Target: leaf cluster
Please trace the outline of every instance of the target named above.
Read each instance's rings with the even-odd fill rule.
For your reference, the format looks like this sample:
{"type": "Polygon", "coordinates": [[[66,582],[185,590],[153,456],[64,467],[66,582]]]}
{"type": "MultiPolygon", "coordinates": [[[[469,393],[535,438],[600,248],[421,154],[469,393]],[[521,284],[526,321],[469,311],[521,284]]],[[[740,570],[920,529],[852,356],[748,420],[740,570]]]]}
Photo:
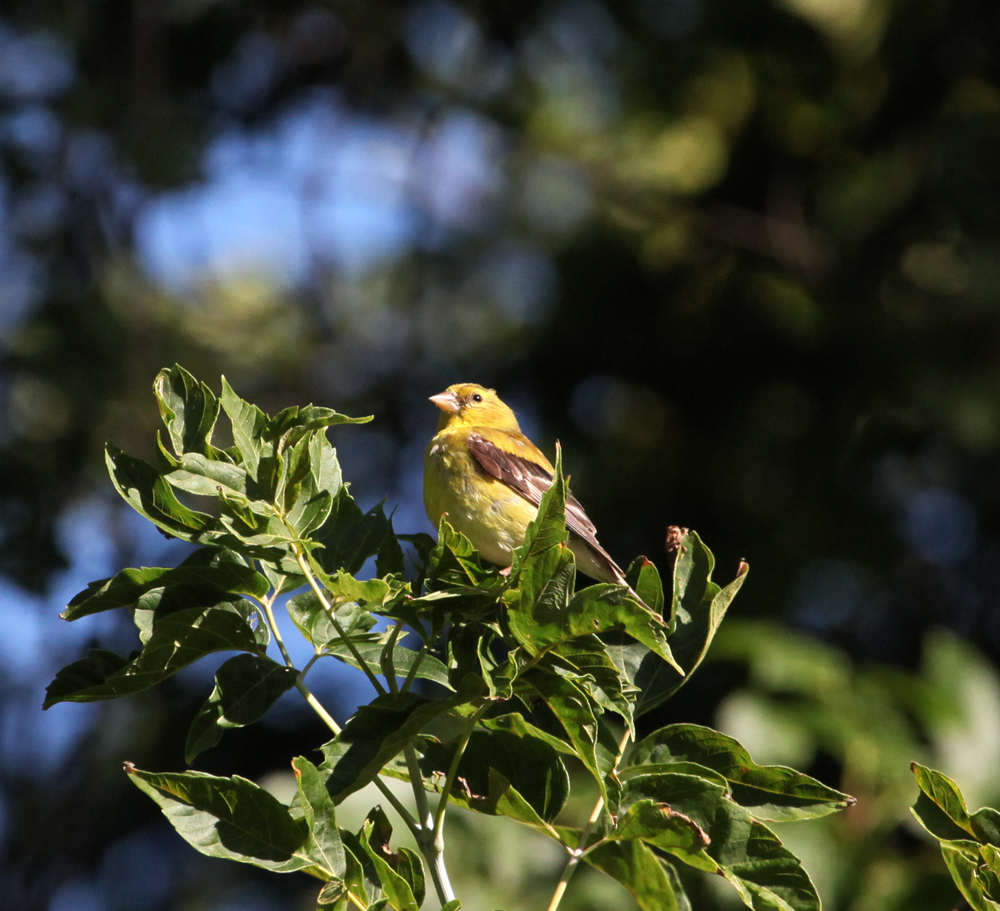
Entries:
{"type": "Polygon", "coordinates": [[[49,686],[45,705],[121,697],[153,686],[210,652],[233,651],[188,731],[187,761],[219,742],[226,729],[251,724],[295,686],[334,732],[317,764],[302,756],[291,761],[299,788],[288,806],[247,779],[218,777],[196,771],[157,773],[126,767],[132,781],[158,804],[179,833],[200,852],[283,872],[302,871],[324,882],[316,902],[331,907],[418,909],[425,899],[428,875],[443,907],[457,908],[445,867],[443,821],[449,806],[511,818],[565,846],[570,864],[585,862],[623,883],[643,909],[688,908],[675,863],[724,876],[750,908],[817,909],[820,901],[804,868],[766,825],[768,821],[814,818],[845,807],[852,799],[790,768],[757,765],[735,739],[693,724],[662,727],[635,743],[636,719],[674,694],[698,667],[744,578],[744,570],[725,587],[713,582],[714,557],[693,531],[682,539],[665,593],[655,564],[639,557],[627,571],[628,586],[600,584],[576,590],[576,570],[564,518],[567,489],[557,456],[556,477],[506,575],[483,563],[469,541],[442,520],[437,541],[425,535],[397,535],[381,506],[364,513],[351,496],[325,431],[331,426],[363,422],[320,407],[289,408],[272,417],[237,396],[223,378],[220,398],[180,366],[161,371],[154,386],[165,429],[154,465],[107,447],[108,472],[125,501],[164,531],[198,546],[178,567],[126,569],[76,595],[62,615],[71,621],[111,608],[131,611],[141,645],[127,657],[100,649],[63,669],[49,686]],[[340,727],[307,688],[307,671],[324,657],[350,664],[368,676],[376,695],[340,727]],[[370,783],[380,788],[415,837],[421,853],[390,848],[391,826],[381,807],[374,807],[359,832],[337,825],[337,804],[370,783]],[[572,766],[587,770],[601,795],[589,822],[564,818],[572,766]],[[305,668],[293,666],[273,618],[276,608],[285,609],[314,651],[305,668]],[[383,776],[406,780],[414,789],[416,817],[395,800],[383,776]],[[212,443],[220,411],[229,419],[233,445],[222,450],[212,443]],[[363,580],[356,573],[374,556],[377,577],[363,580]],[[415,553],[415,570],[407,573],[401,541],[415,553]]]}
{"type": "Polygon", "coordinates": [[[958,785],[942,773],[915,762],[910,765],[921,791],[911,811],[924,829],[937,839],[945,862],[955,884],[973,911],[998,911],[1000,907],[1000,811],[987,807],[970,814],[958,785]]]}

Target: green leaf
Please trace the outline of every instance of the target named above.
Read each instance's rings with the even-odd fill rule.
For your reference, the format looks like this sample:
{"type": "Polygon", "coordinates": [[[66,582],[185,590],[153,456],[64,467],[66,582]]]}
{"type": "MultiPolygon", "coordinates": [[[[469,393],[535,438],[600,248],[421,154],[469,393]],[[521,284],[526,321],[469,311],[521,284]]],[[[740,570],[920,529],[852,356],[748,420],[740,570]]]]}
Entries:
{"type": "MultiPolygon", "coordinates": [[[[400,857],[389,850],[389,840],[392,830],[384,813],[379,807],[375,807],[370,813],[363,826],[360,838],[362,847],[368,855],[376,870],[384,896],[388,900],[389,906],[397,911],[419,911],[419,904],[407,880],[393,868],[403,862],[408,872],[412,873],[412,851],[409,857],[400,857]]],[[[423,884],[422,873],[419,881],[423,884]]]]}
{"type": "Polygon", "coordinates": [[[425,583],[428,591],[433,592],[441,590],[460,590],[478,599],[495,603],[501,591],[499,573],[494,569],[484,567],[477,552],[467,537],[452,528],[443,515],[438,525],[438,541],[429,554],[425,583]],[[491,581],[495,583],[493,592],[489,590],[491,581]]]}
{"type": "Polygon", "coordinates": [[[140,653],[137,649],[128,657],[124,657],[108,650],[93,648],[88,650],[87,656],[72,663],[61,669],[47,689],[47,697],[42,709],[46,709],[60,701],[67,701],[71,696],[63,695],[87,691],[104,685],[105,681],[126,668],[140,653]]]}
{"type": "Polygon", "coordinates": [[[333,905],[332,911],[356,911],[359,902],[370,910],[373,906],[370,902],[370,897],[378,891],[378,881],[373,867],[357,836],[341,828],[339,833],[343,846],[345,862],[345,873],[342,879],[330,881],[321,891],[318,900],[320,905],[333,905]]]}
{"type": "Polygon", "coordinates": [[[342,570],[352,575],[360,571],[366,560],[378,554],[384,547],[387,539],[394,536],[391,521],[386,517],[381,503],[368,512],[364,514],[345,486],[341,486],[332,499],[329,513],[322,526],[313,533],[312,538],[322,547],[315,552],[315,557],[326,572],[332,574],[342,570]]]}
{"type": "Polygon", "coordinates": [[[785,848],[775,834],[761,823],[754,820],[750,822],[749,833],[740,848],[746,859],[720,864],[723,874],[735,888],[747,906],[759,911],[768,911],[775,908],[787,908],[796,911],[820,911],[821,903],[814,886],[797,857],[785,848]]]}
{"type": "Polygon", "coordinates": [[[375,778],[386,764],[419,735],[430,733],[445,741],[456,735],[466,722],[455,714],[449,702],[430,700],[412,693],[390,693],[376,697],[368,706],[361,706],[339,734],[322,747],[325,758],[323,769],[333,769],[328,786],[336,804],[363,787],[375,778]]]}
{"type": "Polygon", "coordinates": [[[549,708],[565,732],[575,754],[594,776],[599,785],[602,795],[607,799],[604,775],[608,770],[600,760],[598,746],[601,729],[594,712],[593,704],[581,687],[568,678],[549,673],[542,673],[536,668],[518,678],[518,692],[523,697],[527,695],[538,696],[549,708]]]}
{"type": "Polygon", "coordinates": [[[954,781],[937,771],[913,762],[911,768],[922,792],[912,810],[915,816],[930,833],[940,840],[962,840],[971,838],[979,842],[1000,847],[1000,812],[992,808],[983,808],[973,814],[969,813],[963,795],[954,781]]]}
{"type": "MultiPolygon", "coordinates": [[[[289,599],[287,606],[290,617],[308,641],[318,648],[331,648],[342,639],[329,615],[314,592],[309,591],[289,599]]],[[[365,637],[376,623],[376,619],[366,609],[356,602],[345,602],[336,605],[333,609],[333,614],[345,634],[354,640],[366,641],[365,637]]]]}
{"type": "Polygon", "coordinates": [[[307,822],[309,835],[307,840],[300,850],[301,854],[310,858],[318,869],[324,872],[324,878],[343,880],[347,870],[345,852],[336,821],[335,807],[319,771],[313,764],[303,757],[297,757],[292,762],[297,784],[297,801],[293,805],[293,816],[295,810],[301,810],[303,819],[307,822]]]}
{"type": "Polygon", "coordinates": [[[153,386],[162,419],[170,435],[175,453],[179,456],[188,452],[199,453],[207,456],[212,454],[211,437],[219,412],[219,402],[208,387],[179,365],[160,371],[154,382],[153,386]]]}
{"type": "MultiPolygon", "coordinates": [[[[396,642],[392,652],[392,664],[398,678],[406,678],[412,671],[415,678],[431,680],[449,689],[453,689],[449,677],[448,669],[444,663],[426,651],[417,651],[396,642]]],[[[381,667],[385,646],[380,642],[370,642],[353,640],[355,648],[369,667],[376,669],[381,667]]],[[[329,643],[325,648],[326,653],[352,666],[360,669],[360,665],[348,646],[343,641],[329,643]]]]}
{"type": "Polygon", "coordinates": [[[676,625],[669,642],[673,657],[686,672],[686,676],[679,675],[676,670],[658,656],[620,645],[609,651],[616,662],[642,692],[636,706],[636,717],[660,705],[683,685],[702,661],[730,604],[742,585],[746,575],[746,566],[742,563],[740,574],[728,585],[721,589],[711,579],[715,559],[694,531],[689,531],[683,539],[675,561],[673,576],[672,622],[676,625]]]}
{"type": "Polygon", "coordinates": [[[173,773],[153,773],[139,770],[129,762],[124,766],[132,782],[155,801],[180,835],[202,854],[251,864],[278,872],[304,871],[323,878],[314,861],[302,851],[309,839],[308,824],[303,818],[293,818],[288,809],[269,793],[252,782],[237,776],[222,778],[199,772],[173,773]]]}
{"type": "Polygon", "coordinates": [[[404,554],[394,530],[392,515],[387,517],[389,524],[389,531],[376,555],[376,575],[383,578],[389,575],[394,575],[400,577],[404,575],[406,567],[404,554]]]}
{"type": "Polygon", "coordinates": [[[955,840],[940,843],[942,855],[954,883],[973,911],[999,911],[1000,890],[996,888],[997,881],[995,873],[983,867],[983,859],[980,853],[981,846],[972,841],[955,840]]]}
{"type": "Polygon", "coordinates": [[[632,724],[632,706],[636,690],[623,678],[598,637],[579,638],[560,645],[557,651],[550,652],[538,661],[539,665],[571,678],[588,693],[597,705],[620,715],[631,728],[632,724]]]}
{"type": "Polygon", "coordinates": [[[144,567],[123,570],[112,578],[90,583],[87,589],[74,596],[61,616],[69,621],[105,610],[134,605],[142,595],[156,588],[171,586],[199,592],[205,589],[217,593],[263,598],[269,591],[270,585],[266,578],[248,566],[234,553],[217,548],[205,548],[188,558],[177,568],[144,567]]]}
{"type": "Polygon", "coordinates": [[[517,586],[504,593],[504,602],[507,608],[507,620],[512,634],[530,655],[538,655],[557,644],[582,634],[595,632],[586,618],[577,618],[580,631],[571,625],[573,618],[568,615],[567,606],[572,596],[576,573],[574,556],[567,545],[560,543],[537,554],[528,554],[523,561],[518,574],[517,586]]]}
{"type": "Polygon", "coordinates": [[[72,664],[60,671],[48,688],[44,708],[65,701],[83,702],[114,698],[142,691],[160,682],[201,657],[216,651],[235,650],[261,654],[262,648],[248,618],[256,611],[248,601],[232,603],[220,603],[212,607],[186,609],[155,618],[150,637],[144,648],[125,664],[117,667],[106,656],[111,653],[100,653],[102,657],[97,663],[91,658],[72,664]],[[105,676],[97,678],[104,671],[111,671],[105,676]]]}
{"type": "Polygon", "coordinates": [[[308,434],[289,451],[283,461],[284,471],[277,495],[277,504],[286,522],[303,538],[322,525],[330,514],[334,496],[340,489],[339,478],[335,488],[324,486],[335,479],[339,472],[334,451],[322,431],[314,431],[308,434]]]}
{"type": "Polygon", "coordinates": [[[171,569],[154,567],[124,569],[111,578],[88,583],[88,587],[73,597],[61,615],[63,619],[72,620],[102,611],[134,605],[140,596],[151,589],[162,584],[160,580],[166,574],[170,573],[171,569]]]}
{"type": "MultiPolygon", "coordinates": [[[[799,861],[766,826],[754,819],[748,810],[727,798],[724,788],[702,777],[668,773],[654,773],[625,779],[621,809],[626,810],[636,802],[647,799],[668,805],[675,812],[688,817],[704,830],[710,840],[705,852],[719,867],[721,872],[734,886],[745,903],[756,911],[779,909],[786,911],[819,911],[820,902],[814,886],[799,861]]],[[[701,856],[671,851],[679,860],[698,866],[703,864],[701,856]]]]}
{"type": "Polygon", "coordinates": [[[247,496],[247,474],[244,468],[225,461],[210,459],[199,453],[186,453],[178,458],[170,460],[163,472],[163,476],[173,487],[195,495],[217,497],[221,491],[230,496],[247,496]]]}
{"type": "Polygon", "coordinates": [[[683,905],[680,900],[683,893],[678,894],[676,876],[671,876],[666,862],[657,857],[647,845],[640,841],[606,841],[595,846],[585,854],[583,859],[590,865],[602,871],[620,883],[633,895],[642,911],[685,911],[686,897],[683,905]]]}
{"type": "Polygon", "coordinates": [[[251,654],[241,654],[227,660],[216,673],[213,691],[191,724],[185,750],[185,761],[190,765],[200,752],[217,744],[224,728],[240,727],[254,722],[264,715],[281,695],[296,684],[298,670],[278,664],[267,657],[251,654]]]}
{"type": "Polygon", "coordinates": [[[536,518],[529,524],[524,540],[514,553],[509,578],[512,584],[518,584],[521,571],[529,557],[540,555],[545,551],[563,544],[568,540],[569,534],[566,527],[565,516],[565,505],[568,493],[567,486],[562,472],[561,448],[557,443],[553,482],[541,498],[536,518]]]}
{"type": "Polygon", "coordinates": [[[406,847],[401,846],[395,856],[395,871],[399,874],[409,887],[418,907],[422,905],[426,895],[426,885],[421,858],[418,854],[406,847]]]}
{"type": "Polygon", "coordinates": [[[642,601],[654,614],[662,615],[664,603],[664,594],[660,575],[655,565],[645,557],[637,557],[626,573],[626,578],[630,587],[642,601]]]}
{"type": "Polygon", "coordinates": [[[675,811],[665,803],[649,799],[642,799],[632,803],[624,814],[619,815],[614,829],[607,837],[612,840],[623,840],[640,839],[656,847],[674,854],[693,858],[698,855],[702,855],[710,840],[704,830],[692,819],[675,811]]]}
{"type": "Polygon", "coordinates": [[[756,819],[777,821],[820,817],[842,809],[854,803],[853,798],[826,786],[813,778],[783,766],[761,766],[754,763],[747,751],[734,739],[709,728],[690,724],[677,724],[661,728],[637,744],[627,758],[626,766],[641,766],[648,763],[664,763],[687,762],[706,767],[724,777],[733,800],[750,809],[756,819]]]}
{"type": "MultiPolygon", "coordinates": [[[[497,804],[507,787],[513,788],[539,821],[553,821],[565,804],[569,794],[569,776],[555,748],[546,741],[529,733],[523,724],[513,729],[474,729],[458,766],[459,786],[452,795],[454,803],[492,816],[502,812],[497,804]],[[505,789],[498,791],[494,782],[496,774],[502,777],[505,789]]],[[[420,763],[423,774],[428,778],[448,771],[455,755],[455,746],[433,743],[427,745],[420,763]]]]}
{"type": "Polygon", "coordinates": [[[604,583],[584,588],[574,596],[543,633],[543,644],[560,634],[562,638],[551,644],[584,635],[605,633],[610,630],[624,632],[679,670],[665,636],[666,631],[659,616],[639,606],[623,586],[604,583]],[[562,628],[557,631],[551,628],[559,624],[562,628]]]}
{"type": "Polygon", "coordinates": [[[549,713],[552,723],[557,726],[558,735],[531,722],[521,712],[510,712],[505,714],[482,719],[480,723],[483,728],[490,730],[509,732],[521,737],[529,736],[537,739],[552,747],[556,751],[565,755],[573,756],[577,755],[573,746],[564,737],[561,725],[557,725],[556,718],[549,713]]]}
{"type": "Polygon", "coordinates": [[[171,486],[154,467],[142,460],[128,455],[109,443],[106,447],[106,462],[113,483],[117,491],[135,510],[165,531],[183,540],[206,543],[217,534],[217,522],[210,515],[189,509],[178,500],[171,486]]]}
{"type": "Polygon", "coordinates": [[[565,844],[559,832],[537,812],[534,806],[500,773],[495,769],[490,769],[489,773],[488,802],[495,814],[512,818],[529,826],[537,831],[565,844]]]}
{"type": "Polygon", "coordinates": [[[385,604],[407,588],[405,584],[394,578],[381,579],[375,578],[359,582],[352,574],[341,571],[331,575],[323,573],[322,578],[324,585],[335,598],[341,601],[358,603],[370,611],[378,612],[385,604]]]}
{"type": "Polygon", "coordinates": [[[257,480],[258,466],[263,447],[262,438],[269,426],[269,419],[260,409],[237,396],[223,376],[222,383],[221,404],[231,422],[234,441],[237,449],[242,457],[244,466],[251,477],[257,480]]]}
{"type": "Polygon", "coordinates": [[[942,840],[960,840],[976,837],[964,799],[958,787],[949,777],[913,761],[911,767],[921,791],[917,803],[913,808],[914,814],[929,833],[942,840]]]}

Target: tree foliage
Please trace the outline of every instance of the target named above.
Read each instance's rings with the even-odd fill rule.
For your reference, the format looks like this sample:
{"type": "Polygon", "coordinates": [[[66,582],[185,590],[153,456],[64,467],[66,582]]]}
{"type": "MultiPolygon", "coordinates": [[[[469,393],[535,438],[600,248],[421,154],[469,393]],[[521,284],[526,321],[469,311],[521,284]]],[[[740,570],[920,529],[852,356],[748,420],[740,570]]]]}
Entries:
{"type": "Polygon", "coordinates": [[[635,718],[669,698],[698,667],[744,578],[747,566],[724,588],[712,581],[713,557],[694,531],[681,537],[666,599],[654,564],[639,557],[627,574],[648,605],[625,586],[602,584],[575,591],[575,567],[564,516],[567,488],[560,465],[507,575],[483,563],[468,541],[442,520],[437,542],[417,541],[418,577],[409,579],[393,521],[380,510],[362,515],[348,492],[326,429],[370,419],[352,419],[327,408],[288,408],[272,417],[240,398],[223,379],[221,399],[180,366],[161,371],[154,386],[167,436],[153,465],[108,447],[108,470],[120,495],[150,522],[199,548],[176,568],[128,569],[91,585],[72,600],[63,615],[70,621],[121,607],[131,610],[142,646],[126,657],[99,649],[61,670],[49,687],[45,705],[110,699],[141,692],[214,651],[237,651],[217,671],[214,689],[189,727],[187,761],[216,744],[226,729],[253,723],[287,690],[296,686],[333,732],[318,767],[302,755],[292,760],[298,790],[288,806],[252,781],[197,772],[148,772],[126,762],[126,772],[197,851],[279,872],[302,871],[322,881],[319,905],[417,911],[431,880],[442,907],[456,900],[445,865],[443,824],[448,805],[511,818],[556,841],[566,851],[567,867],[550,907],[556,908],[570,875],[581,860],[619,880],[648,911],[686,903],[674,863],[725,876],[750,908],[819,909],[819,897],[800,862],[765,824],[770,820],[808,819],[845,808],[853,799],[787,767],[756,765],[736,740],[695,724],[670,724],[635,742],[635,718]],[[318,660],[333,657],[365,673],[377,695],[340,726],[308,690],[307,671],[318,660]],[[375,806],[359,832],[338,827],[336,805],[369,783],[375,783],[411,830],[424,857],[389,849],[392,828],[382,808],[375,806]],[[563,812],[569,793],[568,762],[583,766],[601,795],[588,820],[567,826],[563,812]],[[306,667],[295,668],[273,618],[284,607],[314,650],[306,667]],[[414,787],[416,818],[385,789],[384,775],[402,778],[414,787]],[[233,446],[217,449],[212,436],[221,411],[231,423],[233,446]],[[375,557],[377,577],[361,581],[355,573],[375,557]],[[273,638],[282,661],[267,656],[273,638]],[[282,605],[279,594],[302,590],[282,605]]]}

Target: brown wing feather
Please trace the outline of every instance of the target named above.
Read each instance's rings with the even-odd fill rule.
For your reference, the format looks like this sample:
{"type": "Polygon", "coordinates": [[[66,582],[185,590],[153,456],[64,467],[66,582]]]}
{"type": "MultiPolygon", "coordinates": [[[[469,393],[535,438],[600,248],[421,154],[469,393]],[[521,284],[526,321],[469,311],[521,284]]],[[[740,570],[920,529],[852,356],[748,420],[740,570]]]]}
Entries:
{"type": "MultiPolygon", "coordinates": [[[[553,474],[544,467],[531,459],[513,454],[498,446],[480,433],[474,431],[467,436],[468,449],[476,461],[486,472],[504,483],[534,505],[538,507],[542,496],[553,482],[553,474]]],[[[567,498],[565,513],[567,528],[586,543],[600,567],[605,570],[609,578],[624,583],[624,574],[597,541],[595,527],[576,498],[570,494],[567,498]]],[[[526,438],[524,444],[527,451],[538,452],[526,438]]]]}

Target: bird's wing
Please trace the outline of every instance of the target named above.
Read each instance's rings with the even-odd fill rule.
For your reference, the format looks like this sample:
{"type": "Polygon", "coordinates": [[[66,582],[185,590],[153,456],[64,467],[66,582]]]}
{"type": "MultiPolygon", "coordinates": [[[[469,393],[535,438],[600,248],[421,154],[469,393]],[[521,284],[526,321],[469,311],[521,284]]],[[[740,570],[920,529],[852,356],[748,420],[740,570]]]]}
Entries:
{"type": "MultiPolygon", "coordinates": [[[[534,505],[538,507],[542,496],[552,485],[553,475],[548,462],[532,443],[525,438],[513,440],[533,456],[537,453],[543,464],[533,458],[512,453],[489,439],[482,433],[474,431],[467,436],[467,446],[474,459],[486,472],[504,483],[534,505]]],[[[623,573],[597,541],[595,527],[576,498],[570,494],[566,499],[565,515],[567,528],[586,543],[600,566],[614,579],[624,581],[623,573]]]]}

